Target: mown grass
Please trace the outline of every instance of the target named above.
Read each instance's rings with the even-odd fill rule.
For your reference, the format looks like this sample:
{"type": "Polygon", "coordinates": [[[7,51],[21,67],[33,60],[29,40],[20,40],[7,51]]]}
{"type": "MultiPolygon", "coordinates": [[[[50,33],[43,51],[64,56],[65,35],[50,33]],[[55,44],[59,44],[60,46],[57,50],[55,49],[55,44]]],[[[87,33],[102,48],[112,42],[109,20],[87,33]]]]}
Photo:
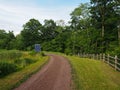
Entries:
{"type": "Polygon", "coordinates": [[[73,56],[67,56],[67,57],[69,60],[71,64],[72,68],[72,73],[74,85],[74,88],[75,86],[74,90],[120,90],[120,72],[115,71],[113,68],[106,64],[101,61],[93,60],[91,59],[81,58],[73,56]]]}
{"type": "MultiPolygon", "coordinates": [[[[33,74],[39,70],[40,70],[41,66],[42,67],[46,62],[47,64],[48,58],[49,57],[45,56],[44,57],[39,54],[40,53],[36,54],[31,54],[33,55],[29,54],[32,52],[22,52],[22,56],[18,58],[12,58],[12,61],[11,59],[7,59],[7,61],[5,58],[5,63],[6,62],[9,61],[7,62],[12,63],[18,66],[19,68],[19,70],[18,71],[5,76],[1,78],[0,79],[0,90],[10,90],[18,86],[19,85],[33,74]]],[[[0,60],[0,62],[3,61],[4,61],[4,60],[0,60]]]]}

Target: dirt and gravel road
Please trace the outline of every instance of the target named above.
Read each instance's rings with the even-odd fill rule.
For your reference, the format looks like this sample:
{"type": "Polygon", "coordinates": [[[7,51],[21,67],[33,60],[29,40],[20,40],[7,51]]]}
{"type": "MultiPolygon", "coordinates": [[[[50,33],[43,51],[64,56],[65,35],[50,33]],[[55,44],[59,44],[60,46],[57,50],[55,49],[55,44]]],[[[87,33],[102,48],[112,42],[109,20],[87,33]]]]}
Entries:
{"type": "Polygon", "coordinates": [[[71,90],[71,70],[70,66],[68,62],[64,57],[56,55],[50,55],[50,59],[48,64],[43,67],[40,71],[35,74],[25,82],[21,84],[18,88],[14,89],[15,90],[71,90]]]}

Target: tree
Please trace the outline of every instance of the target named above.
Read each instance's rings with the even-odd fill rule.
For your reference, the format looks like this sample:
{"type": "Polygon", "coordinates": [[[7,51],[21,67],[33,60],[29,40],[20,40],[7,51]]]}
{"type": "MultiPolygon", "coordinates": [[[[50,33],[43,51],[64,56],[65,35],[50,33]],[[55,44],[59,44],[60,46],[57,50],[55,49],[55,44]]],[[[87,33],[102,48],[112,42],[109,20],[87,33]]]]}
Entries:
{"type": "Polygon", "coordinates": [[[83,4],[80,4],[79,7],[75,8],[73,12],[69,15],[71,15],[71,20],[70,24],[71,22],[71,27],[75,30],[81,30],[85,29],[85,28],[87,24],[86,20],[87,22],[90,18],[90,14],[89,10],[90,12],[89,8],[89,4],[87,3],[83,4]]]}
{"type": "Polygon", "coordinates": [[[0,30],[0,49],[9,49],[7,50],[11,49],[15,49],[14,48],[15,43],[14,45],[15,37],[13,33],[13,31],[9,31],[8,33],[4,30],[0,30]]]}
{"type": "Polygon", "coordinates": [[[46,20],[44,21],[44,25],[42,31],[40,32],[42,32],[41,36],[43,41],[49,41],[55,38],[57,34],[56,29],[56,24],[51,18],[50,20],[46,20]]]}
{"type": "Polygon", "coordinates": [[[6,49],[9,49],[7,50],[11,49],[15,49],[14,45],[15,47],[15,37],[13,31],[9,31],[8,36],[7,34],[6,45],[6,49]]]}
{"type": "MultiPolygon", "coordinates": [[[[89,38],[88,34],[88,30],[90,27],[90,19],[91,21],[90,15],[89,4],[87,3],[84,4],[80,4],[80,6],[74,9],[74,11],[70,14],[71,16],[71,23],[70,21],[71,25],[70,25],[72,32],[71,40],[72,42],[72,48],[73,54],[75,54],[81,52],[85,52],[85,50],[83,50],[83,46],[85,46],[80,44],[83,43],[80,41],[86,41],[86,42],[89,46],[88,42],[87,42],[89,38]],[[82,33],[86,36],[84,36],[80,33],[82,33]],[[82,36],[85,38],[86,39],[83,39],[82,36]],[[78,38],[82,38],[83,40],[82,40],[78,38]],[[80,42],[81,42],[81,43],[77,43],[80,42]]],[[[85,48],[87,48],[86,46],[85,48]]]]}
{"type": "Polygon", "coordinates": [[[39,43],[40,43],[41,38],[40,37],[42,33],[41,32],[42,26],[40,22],[38,20],[34,19],[30,19],[29,22],[28,22],[24,25],[23,26],[23,30],[21,31],[22,41],[24,44],[25,45],[23,45],[25,50],[27,48],[31,50],[32,49],[33,49],[34,44],[39,43]]]}
{"type": "Polygon", "coordinates": [[[5,30],[0,30],[0,49],[5,49],[6,48],[6,44],[7,32],[6,34],[5,30]]]}
{"type": "Polygon", "coordinates": [[[102,44],[101,42],[102,51],[103,53],[106,52],[106,51],[109,47],[110,43],[117,40],[117,30],[118,22],[120,14],[115,11],[117,11],[120,4],[118,4],[118,0],[91,0],[91,5],[92,3],[91,10],[92,24],[94,28],[95,26],[96,30],[101,30],[101,36],[102,40],[101,38],[102,42],[101,40],[102,44]]]}

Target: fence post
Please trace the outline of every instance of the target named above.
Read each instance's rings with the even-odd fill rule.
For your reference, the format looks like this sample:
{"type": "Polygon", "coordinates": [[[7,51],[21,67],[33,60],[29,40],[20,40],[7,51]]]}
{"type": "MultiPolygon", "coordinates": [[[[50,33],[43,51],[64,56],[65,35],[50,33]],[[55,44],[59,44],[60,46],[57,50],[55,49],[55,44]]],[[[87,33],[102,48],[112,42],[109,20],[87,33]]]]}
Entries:
{"type": "Polygon", "coordinates": [[[97,55],[97,60],[99,60],[98,53],[97,55]]]}
{"type": "Polygon", "coordinates": [[[115,55],[115,70],[117,70],[117,55],[115,55]]]}
{"type": "Polygon", "coordinates": [[[96,59],[94,57],[94,53],[93,55],[93,59],[96,59]]]}
{"type": "Polygon", "coordinates": [[[82,53],[80,53],[80,57],[82,58],[82,53]]]}
{"type": "Polygon", "coordinates": [[[107,56],[107,61],[109,65],[109,53],[107,56]]]}
{"type": "Polygon", "coordinates": [[[86,57],[89,58],[88,54],[86,54],[86,57]]]}
{"type": "Polygon", "coordinates": [[[100,60],[102,60],[101,53],[100,53],[99,57],[100,55],[100,60]]]}
{"type": "Polygon", "coordinates": [[[103,54],[103,62],[105,62],[105,54],[103,54]]]}

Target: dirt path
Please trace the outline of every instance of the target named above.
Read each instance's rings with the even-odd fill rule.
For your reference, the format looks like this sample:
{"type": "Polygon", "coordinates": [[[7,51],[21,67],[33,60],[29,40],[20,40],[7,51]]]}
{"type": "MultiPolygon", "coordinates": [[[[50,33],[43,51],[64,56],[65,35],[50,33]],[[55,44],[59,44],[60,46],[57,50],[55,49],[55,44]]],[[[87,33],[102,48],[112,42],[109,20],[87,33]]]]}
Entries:
{"type": "Polygon", "coordinates": [[[71,86],[71,71],[70,66],[68,62],[64,57],[56,55],[50,55],[50,59],[49,63],[42,68],[39,72],[32,76],[32,77],[22,84],[17,88],[14,90],[71,90],[70,84],[71,86]]]}

